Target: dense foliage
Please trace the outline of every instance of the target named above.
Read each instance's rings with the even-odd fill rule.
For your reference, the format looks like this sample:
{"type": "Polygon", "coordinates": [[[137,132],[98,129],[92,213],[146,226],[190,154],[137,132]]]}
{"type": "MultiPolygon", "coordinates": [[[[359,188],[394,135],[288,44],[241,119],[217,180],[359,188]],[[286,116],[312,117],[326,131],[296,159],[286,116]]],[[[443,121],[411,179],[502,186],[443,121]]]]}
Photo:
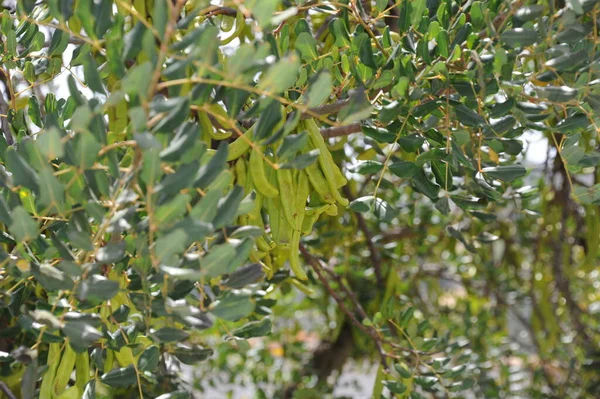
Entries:
{"type": "Polygon", "coordinates": [[[187,398],[191,392],[223,392],[243,386],[256,397],[318,398],[331,396],[345,365],[365,360],[376,368],[375,383],[364,392],[377,398],[476,397],[600,397],[600,155],[599,146],[600,76],[599,7],[596,0],[467,1],[445,0],[224,0],[21,0],[5,4],[0,17],[0,273],[0,398],[187,398]]]}

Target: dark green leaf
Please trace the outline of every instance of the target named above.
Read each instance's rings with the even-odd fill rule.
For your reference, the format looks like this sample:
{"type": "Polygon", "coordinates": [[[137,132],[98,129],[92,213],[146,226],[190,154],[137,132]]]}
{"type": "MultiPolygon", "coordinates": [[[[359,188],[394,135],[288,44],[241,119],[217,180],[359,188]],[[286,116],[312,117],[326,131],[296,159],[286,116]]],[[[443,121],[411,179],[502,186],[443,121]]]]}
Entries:
{"type": "Polygon", "coordinates": [[[202,271],[207,277],[214,277],[223,274],[228,273],[229,269],[229,264],[236,255],[236,251],[234,247],[228,243],[212,247],[208,255],[204,256],[201,261],[202,271]]]}
{"type": "Polygon", "coordinates": [[[262,265],[258,263],[253,263],[241,267],[231,274],[228,279],[223,283],[230,288],[242,288],[247,285],[255,283],[259,281],[263,278],[265,274],[262,270],[262,265]]]}
{"type": "Polygon", "coordinates": [[[267,317],[259,321],[250,322],[231,332],[234,336],[246,339],[256,337],[261,337],[266,335],[270,333],[272,324],[270,318],[267,317]]]}
{"type": "Polygon", "coordinates": [[[230,192],[227,196],[220,201],[217,213],[212,222],[216,230],[217,229],[223,227],[228,224],[232,222],[235,217],[236,217],[238,208],[240,204],[244,197],[244,189],[240,186],[236,185],[230,192]]]}
{"type": "Polygon", "coordinates": [[[418,166],[414,164],[416,163],[399,160],[394,162],[389,165],[389,170],[395,175],[401,178],[409,178],[415,175],[419,170],[418,166]]]}
{"type": "Polygon", "coordinates": [[[520,28],[515,28],[515,29],[504,31],[500,36],[501,40],[505,43],[514,48],[519,47],[525,47],[533,44],[539,41],[539,36],[537,31],[520,28]]]}
{"type": "Polygon", "coordinates": [[[482,171],[484,174],[492,178],[498,179],[503,181],[508,182],[515,180],[526,175],[527,171],[522,165],[515,164],[517,165],[511,165],[492,167],[483,168],[482,171]]]}
{"type": "Polygon", "coordinates": [[[181,329],[178,328],[164,327],[152,333],[153,338],[155,338],[158,342],[163,343],[174,342],[184,340],[188,338],[189,334],[181,329]]]}
{"type": "Polygon", "coordinates": [[[9,227],[9,231],[16,241],[23,242],[31,241],[38,236],[38,226],[27,211],[22,206],[18,206],[13,208],[11,216],[12,222],[9,227]]]}
{"type": "Polygon", "coordinates": [[[214,354],[212,349],[205,349],[198,346],[189,347],[183,346],[178,346],[174,351],[174,355],[183,363],[189,365],[193,365],[198,363],[207,359],[214,354]]]}
{"type": "Polygon", "coordinates": [[[280,165],[280,168],[285,169],[299,169],[297,170],[303,169],[309,166],[315,162],[318,158],[319,154],[319,150],[316,149],[300,155],[291,160],[280,165]]]}
{"type": "Polygon", "coordinates": [[[216,178],[224,169],[227,161],[228,151],[228,147],[226,142],[222,141],[219,145],[217,151],[208,162],[199,169],[194,182],[194,187],[204,189],[213,182],[216,178]]]}
{"type": "Polygon", "coordinates": [[[255,305],[251,300],[249,294],[235,293],[229,293],[216,302],[211,312],[217,317],[229,321],[236,321],[249,315],[254,309],[255,305]]]}
{"type": "Polygon", "coordinates": [[[135,368],[132,364],[128,366],[123,368],[117,368],[112,370],[105,374],[100,378],[101,382],[111,387],[127,387],[136,384],[137,381],[135,368]]]}
{"type": "Polygon", "coordinates": [[[13,181],[17,185],[21,185],[35,192],[37,192],[39,188],[38,184],[39,182],[39,178],[33,168],[17,153],[13,147],[8,147],[5,154],[6,167],[12,174],[13,181]]]}

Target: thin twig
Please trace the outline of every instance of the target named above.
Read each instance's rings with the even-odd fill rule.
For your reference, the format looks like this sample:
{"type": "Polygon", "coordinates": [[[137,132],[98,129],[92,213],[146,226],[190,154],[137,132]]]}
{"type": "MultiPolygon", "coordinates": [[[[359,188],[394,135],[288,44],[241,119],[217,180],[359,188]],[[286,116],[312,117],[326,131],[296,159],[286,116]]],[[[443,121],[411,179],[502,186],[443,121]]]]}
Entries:
{"type": "MultiPolygon", "coordinates": [[[[359,228],[363,233],[369,250],[371,262],[376,276],[377,286],[382,290],[385,286],[382,269],[382,258],[380,253],[373,241],[373,236],[370,231],[363,216],[360,212],[355,212],[355,216],[357,220],[359,228]]],[[[355,198],[349,186],[347,185],[343,187],[344,193],[350,202],[355,199],[355,198]]]]}
{"type": "Polygon", "coordinates": [[[334,127],[324,128],[320,130],[321,133],[324,138],[332,138],[336,137],[347,136],[351,134],[361,132],[361,123],[354,123],[344,126],[340,126],[334,127]]]}
{"type": "Polygon", "coordinates": [[[334,298],[340,308],[349,318],[352,323],[373,340],[381,356],[381,361],[385,368],[386,366],[386,359],[387,355],[382,346],[382,339],[374,328],[365,326],[362,322],[358,320],[354,314],[346,305],[343,300],[331,286],[323,273],[324,269],[320,263],[320,261],[311,254],[308,251],[305,247],[301,245],[300,250],[304,258],[313,269],[329,294],[334,298]]]}
{"type": "Polygon", "coordinates": [[[211,6],[199,13],[201,14],[198,14],[202,16],[211,17],[217,15],[223,15],[227,16],[234,17],[237,15],[237,10],[233,8],[227,7],[215,6],[211,6]]]}
{"type": "Polygon", "coordinates": [[[0,381],[0,391],[2,391],[8,398],[9,399],[17,399],[16,397],[5,383],[0,381]]]}

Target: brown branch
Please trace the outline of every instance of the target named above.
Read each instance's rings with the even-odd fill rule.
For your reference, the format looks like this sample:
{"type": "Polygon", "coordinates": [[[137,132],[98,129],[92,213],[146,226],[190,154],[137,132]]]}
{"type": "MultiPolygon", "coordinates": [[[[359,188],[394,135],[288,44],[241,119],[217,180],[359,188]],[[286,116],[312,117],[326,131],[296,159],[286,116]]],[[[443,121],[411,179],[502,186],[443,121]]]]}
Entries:
{"type": "Polygon", "coordinates": [[[6,395],[8,399],[16,399],[16,397],[5,383],[0,381],[0,391],[1,391],[6,395]]]}
{"type": "MultiPolygon", "coordinates": [[[[382,271],[382,257],[373,240],[373,236],[370,231],[363,216],[360,212],[355,212],[355,216],[357,220],[359,228],[363,233],[369,250],[371,262],[375,273],[377,285],[380,289],[385,288],[385,283],[382,271]]],[[[349,186],[347,185],[343,187],[344,193],[350,202],[355,199],[355,198],[349,186]]]]}
{"type": "Polygon", "coordinates": [[[351,134],[361,132],[361,123],[354,123],[349,125],[336,127],[324,128],[320,130],[321,133],[324,138],[331,138],[336,137],[347,136],[351,134]]]}
{"type": "Polygon", "coordinates": [[[227,16],[234,17],[237,15],[237,10],[233,8],[227,7],[215,6],[211,6],[199,13],[200,16],[213,17],[211,16],[219,15],[223,15],[227,16]]]}
{"type": "Polygon", "coordinates": [[[327,291],[334,299],[340,308],[347,316],[354,325],[373,340],[381,356],[381,362],[386,368],[386,359],[387,355],[382,346],[382,339],[374,328],[365,326],[362,322],[358,320],[354,314],[346,305],[344,301],[331,286],[328,280],[323,274],[324,268],[321,264],[319,259],[310,254],[306,248],[301,244],[300,250],[305,260],[315,272],[327,291]]]}
{"type": "MultiPolygon", "coordinates": [[[[558,237],[555,243],[554,259],[551,265],[556,285],[559,291],[565,300],[568,309],[578,335],[588,344],[593,341],[586,331],[586,327],[581,318],[583,312],[573,297],[568,279],[563,272],[563,248],[566,241],[566,235],[568,212],[568,204],[564,204],[562,208],[561,221],[561,229],[559,232],[558,237]]],[[[563,184],[567,188],[568,186],[565,181],[563,184]]]]}

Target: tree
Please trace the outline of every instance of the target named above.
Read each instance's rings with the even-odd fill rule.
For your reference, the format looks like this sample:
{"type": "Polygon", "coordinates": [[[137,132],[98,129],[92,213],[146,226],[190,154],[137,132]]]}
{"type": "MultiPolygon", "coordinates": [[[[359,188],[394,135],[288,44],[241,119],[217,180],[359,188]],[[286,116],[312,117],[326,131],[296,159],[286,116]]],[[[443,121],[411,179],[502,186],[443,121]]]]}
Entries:
{"type": "Polygon", "coordinates": [[[190,383],[177,376],[178,365],[193,365],[202,377],[193,384],[200,391],[223,377],[232,385],[250,382],[257,397],[323,397],[332,393],[336,378],[349,359],[366,359],[379,366],[374,386],[368,388],[374,397],[598,397],[600,393],[599,253],[600,229],[598,46],[597,0],[546,1],[366,0],[259,0],[212,2],[205,0],[56,0],[45,2],[25,0],[6,5],[1,15],[0,174],[0,397],[45,398],[189,397],[190,383]]]}

